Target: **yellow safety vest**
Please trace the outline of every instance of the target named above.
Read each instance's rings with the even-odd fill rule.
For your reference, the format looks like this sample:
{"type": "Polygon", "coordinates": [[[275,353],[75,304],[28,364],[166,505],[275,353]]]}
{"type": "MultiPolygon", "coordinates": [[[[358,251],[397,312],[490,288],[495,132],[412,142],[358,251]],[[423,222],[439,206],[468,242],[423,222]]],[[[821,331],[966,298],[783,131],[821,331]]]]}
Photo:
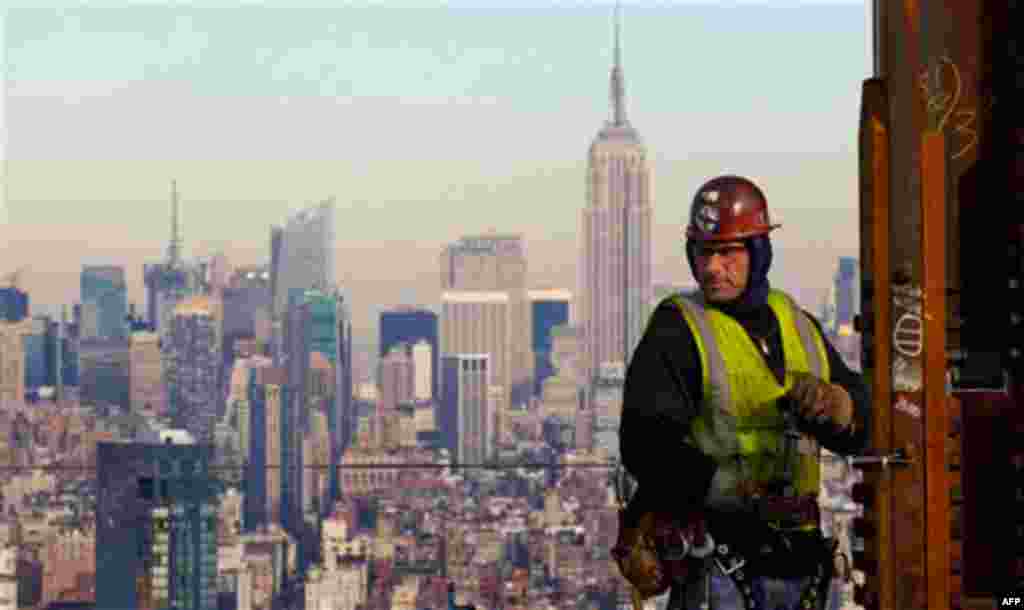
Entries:
{"type": "MultiPolygon", "coordinates": [[[[700,410],[685,441],[715,460],[718,466],[707,501],[708,507],[732,508],[740,501],[739,486],[741,482],[766,483],[780,480],[786,469],[783,447],[785,423],[776,403],[792,388],[792,372],[808,372],[822,379],[829,380],[829,368],[825,343],[810,319],[786,293],[771,289],[767,299],[779,322],[786,372],[784,385],[780,385],[755,343],[735,319],[712,307],[705,307],[699,295],[693,299],[678,295],[672,299],[682,312],[695,339],[701,362],[703,394],[700,410]]],[[[790,480],[796,495],[819,494],[820,449],[816,442],[802,435],[792,453],[790,463],[790,480]]]]}

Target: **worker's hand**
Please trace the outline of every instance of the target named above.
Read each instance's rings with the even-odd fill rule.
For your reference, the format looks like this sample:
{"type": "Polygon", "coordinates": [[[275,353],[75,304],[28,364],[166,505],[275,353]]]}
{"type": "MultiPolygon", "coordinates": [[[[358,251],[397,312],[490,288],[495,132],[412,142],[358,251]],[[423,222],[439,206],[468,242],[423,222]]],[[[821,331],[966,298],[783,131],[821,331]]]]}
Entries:
{"type": "Polygon", "coordinates": [[[841,429],[848,429],[853,422],[853,402],[848,393],[840,386],[828,383],[808,373],[792,373],[793,384],[787,396],[793,401],[793,407],[801,418],[807,421],[818,423],[831,423],[841,429]]]}

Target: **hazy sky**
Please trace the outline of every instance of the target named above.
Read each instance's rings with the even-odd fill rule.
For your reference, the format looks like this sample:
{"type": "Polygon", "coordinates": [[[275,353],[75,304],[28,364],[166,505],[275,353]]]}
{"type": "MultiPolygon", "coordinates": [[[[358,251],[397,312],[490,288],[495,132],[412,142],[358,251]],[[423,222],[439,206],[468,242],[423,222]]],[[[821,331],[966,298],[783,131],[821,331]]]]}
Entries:
{"type": "MultiPolygon", "coordinates": [[[[401,300],[436,305],[440,247],[464,234],[494,228],[526,235],[532,283],[574,287],[586,149],[608,115],[608,75],[611,59],[611,3],[570,2],[411,2],[339,3],[333,8],[268,8],[266,3],[75,3],[86,8],[10,9],[4,15],[3,175],[7,226],[0,228],[0,273],[29,264],[22,281],[35,302],[50,304],[77,300],[80,264],[105,262],[127,266],[132,300],[143,306],[141,263],[162,257],[169,232],[169,183],[176,177],[181,192],[186,253],[199,256],[222,248],[234,264],[265,262],[270,223],[281,222],[289,211],[333,195],[337,199],[338,277],[352,296],[360,342],[371,339],[379,308],[401,300]]],[[[692,193],[703,180],[718,173],[740,172],[760,181],[783,228],[774,234],[777,253],[773,281],[816,309],[839,256],[857,253],[857,128],[860,82],[870,74],[864,3],[839,2],[706,4],[626,1],[624,5],[623,44],[628,114],[654,156],[655,280],[690,281],[679,237],[692,193]]]]}

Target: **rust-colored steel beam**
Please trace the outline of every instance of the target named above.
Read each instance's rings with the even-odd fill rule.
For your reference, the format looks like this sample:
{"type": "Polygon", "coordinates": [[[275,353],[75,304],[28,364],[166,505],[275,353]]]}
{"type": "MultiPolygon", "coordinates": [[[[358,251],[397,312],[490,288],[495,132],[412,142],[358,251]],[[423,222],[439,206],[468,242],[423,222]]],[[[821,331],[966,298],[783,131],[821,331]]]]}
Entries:
{"type": "Polygon", "coordinates": [[[921,161],[922,189],[923,309],[922,321],[924,333],[924,407],[923,412],[925,431],[924,464],[927,501],[925,524],[927,531],[926,556],[927,610],[949,610],[951,566],[950,555],[950,491],[947,454],[949,427],[946,391],[946,199],[946,154],[945,139],[942,132],[929,130],[922,137],[921,161]]]}
{"type": "MultiPolygon", "coordinates": [[[[861,199],[861,261],[865,283],[863,292],[870,295],[870,307],[864,309],[866,317],[861,331],[866,336],[865,371],[870,380],[873,397],[872,432],[872,446],[879,454],[888,454],[892,449],[890,408],[891,400],[891,347],[889,330],[891,326],[889,272],[889,222],[890,166],[888,121],[889,103],[885,80],[874,77],[863,82],[860,127],[861,199]]],[[[865,481],[873,489],[865,517],[870,527],[854,534],[863,537],[868,565],[859,566],[869,574],[868,588],[874,593],[864,603],[870,610],[892,606],[895,589],[893,558],[888,546],[891,526],[891,480],[887,470],[865,472],[865,481]]]]}

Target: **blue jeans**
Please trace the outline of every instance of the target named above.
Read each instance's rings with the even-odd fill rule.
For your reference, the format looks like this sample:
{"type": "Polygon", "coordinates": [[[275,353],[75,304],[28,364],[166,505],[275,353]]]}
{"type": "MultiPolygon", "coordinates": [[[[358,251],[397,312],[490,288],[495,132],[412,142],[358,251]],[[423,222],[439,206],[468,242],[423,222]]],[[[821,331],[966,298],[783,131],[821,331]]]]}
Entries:
{"type": "MultiPolygon", "coordinates": [[[[744,599],[738,590],[734,580],[714,567],[709,574],[710,583],[706,583],[703,577],[695,584],[686,588],[685,593],[679,588],[673,588],[667,610],[701,610],[704,602],[709,602],[708,610],[746,610],[744,599]]],[[[755,578],[750,580],[752,595],[760,610],[800,610],[799,606],[802,594],[809,578],[786,579],[766,578],[755,578]]],[[[829,593],[820,610],[839,610],[838,582],[833,579],[829,593]]]]}

